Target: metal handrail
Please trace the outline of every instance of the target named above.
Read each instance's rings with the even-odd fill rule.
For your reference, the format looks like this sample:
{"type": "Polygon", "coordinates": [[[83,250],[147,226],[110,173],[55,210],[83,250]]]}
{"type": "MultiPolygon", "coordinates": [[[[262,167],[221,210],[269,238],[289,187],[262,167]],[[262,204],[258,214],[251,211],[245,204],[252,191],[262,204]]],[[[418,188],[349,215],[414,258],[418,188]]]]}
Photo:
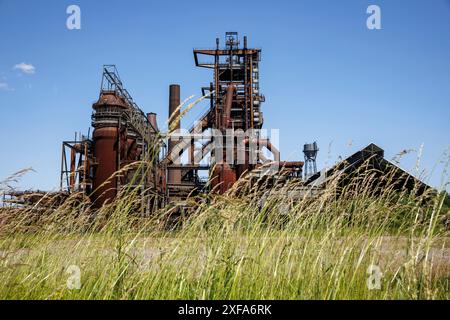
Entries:
{"type": "Polygon", "coordinates": [[[104,80],[106,80],[108,84],[107,90],[114,90],[114,92],[118,94],[118,96],[125,100],[127,107],[128,119],[133,127],[142,137],[149,145],[155,142],[149,137],[151,133],[149,129],[150,127],[154,133],[158,132],[148,120],[145,114],[142,110],[133,100],[131,96],[128,91],[124,89],[116,68],[114,65],[104,65],[103,72],[102,86],[102,90],[105,90],[105,84],[104,80]]]}

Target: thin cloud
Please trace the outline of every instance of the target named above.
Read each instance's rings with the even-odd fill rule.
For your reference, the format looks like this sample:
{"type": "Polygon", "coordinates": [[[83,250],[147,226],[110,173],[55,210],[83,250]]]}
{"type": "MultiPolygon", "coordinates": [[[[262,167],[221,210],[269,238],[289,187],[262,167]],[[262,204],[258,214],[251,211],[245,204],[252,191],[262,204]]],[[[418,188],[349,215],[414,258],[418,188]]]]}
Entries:
{"type": "Polygon", "coordinates": [[[8,83],[0,81],[0,91],[13,91],[13,89],[9,87],[8,83]]]}
{"type": "Polygon", "coordinates": [[[35,68],[32,64],[28,64],[23,62],[18,64],[17,64],[12,68],[15,70],[19,70],[24,73],[29,74],[34,74],[35,72],[35,68]]]}

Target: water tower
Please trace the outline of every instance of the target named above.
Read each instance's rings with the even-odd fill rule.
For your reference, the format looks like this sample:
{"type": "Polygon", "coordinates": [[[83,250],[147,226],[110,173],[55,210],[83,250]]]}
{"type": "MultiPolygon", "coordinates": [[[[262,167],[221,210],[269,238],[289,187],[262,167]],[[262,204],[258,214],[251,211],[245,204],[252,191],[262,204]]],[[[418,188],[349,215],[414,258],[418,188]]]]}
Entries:
{"type": "Polygon", "coordinates": [[[316,157],[319,150],[317,144],[317,142],[316,142],[309,144],[305,144],[304,147],[303,151],[305,159],[304,171],[305,175],[305,180],[306,180],[313,175],[317,173],[316,157]]]}

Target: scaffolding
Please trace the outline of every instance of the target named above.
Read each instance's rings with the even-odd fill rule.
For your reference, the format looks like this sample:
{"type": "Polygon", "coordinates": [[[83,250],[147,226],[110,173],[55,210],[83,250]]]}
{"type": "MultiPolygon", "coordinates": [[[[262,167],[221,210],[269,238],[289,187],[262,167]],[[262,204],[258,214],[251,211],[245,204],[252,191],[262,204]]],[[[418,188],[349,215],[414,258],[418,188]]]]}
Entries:
{"type": "Polygon", "coordinates": [[[60,185],[60,191],[69,193],[78,192],[84,192],[87,194],[92,191],[93,171],[95,164],[95,162],[92,156],[92,148],[93,142],[87,137],[81,135],[81,139],[77,141],[77,134],[75,134],[75,140],[71,141],[63,141],[62,145],[61,162],[60,185]]]}
{"type": "Polygon", "coordinates": [[[231,121],[233,129],[242,129],[245,131],[249,129],[260,129],[263,124],[263,118],[260,106],[265,101],[265,97],[260,93],[259,84],[259,63],[261,59],[261,49],[251,48],[247,48],[247,39],[244,35],[244,40],[243,47],[240,47],[240,43],[237,32],[226,32],[225,39],[225,47],[220,49],[219,42],[219,38],[216,39],[216,49],[193,49],[195,64],[198,67],[213,69],[213,73],[214,81],[210,83],[210,87],[203,87],[202,92],[204,95],[211,91],[210,100],[211,98],[210,110],[208,114],[209,126],[215,128],[223,128],[225,125],[222,120],[221,116],[224,111],[226,90],[229,86],[236,86],[236,93],[233,100],[233,108],[231,111],[231,121]]]}

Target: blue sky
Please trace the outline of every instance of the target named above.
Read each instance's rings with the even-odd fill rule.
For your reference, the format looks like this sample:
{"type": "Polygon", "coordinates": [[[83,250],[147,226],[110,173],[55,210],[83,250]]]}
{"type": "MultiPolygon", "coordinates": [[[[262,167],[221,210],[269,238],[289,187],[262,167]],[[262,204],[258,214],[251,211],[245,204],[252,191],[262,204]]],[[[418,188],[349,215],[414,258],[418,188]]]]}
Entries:
{"type": "MultiPolygon", "coordinates": [[[[429,182],[435,186],[441,185],[443,161],[448,161],[450,105],[450,0],[335,1],[233,1],[223,2],[201,1],[63,1],[0,0],[0,132],[2,139],[0,163],[0,180],[20,169],[32,167],[36,170],[21,181],[20,188],[55,189],[59,183],[61,141],[71,139],[76,131],[87,132],[90,123],[91,105],[98,96],[102,64],[116,64],[122,79],[137,103],[147,112],[157,112],[159,124],[163,128],[167,114],[168,85],[175,82],[181,85],[183,97],[200,93],[200,87],[209,83],[212,77],[209,70],[195,68],[192,53],[193,47],[213,47],[217,36],[223,39],[225,31],[237,31],[248,36],[249,45],[262,48],[260,71],[261,92],[267,97],[263,107],[266,128],[280,128],[281,157],[288,160],[303,158],[301,151],[303,143],[317,140],[320,148],[318,163],[319,169],[373,142],[385,149],[388,160],[403,150],[417,150],[424,144],[421,168],[431,174],[429,182]],[[66,8],[73,3],[81,7],[81,30],[67,30],[66,25],[66,8]],[[382,30],[370,30],[366,28],[367,8],[370,4],[380,5],[382,30]],[[21,68],[20,63],[32,65],[34,69],[21,68]]],[[[415,166],[417,153],[412,152],[401,160],[402,167],[411,171],[415,166]]],[[[188,123],[205,108],[205,103],[193,111],[188,123]]]]}

